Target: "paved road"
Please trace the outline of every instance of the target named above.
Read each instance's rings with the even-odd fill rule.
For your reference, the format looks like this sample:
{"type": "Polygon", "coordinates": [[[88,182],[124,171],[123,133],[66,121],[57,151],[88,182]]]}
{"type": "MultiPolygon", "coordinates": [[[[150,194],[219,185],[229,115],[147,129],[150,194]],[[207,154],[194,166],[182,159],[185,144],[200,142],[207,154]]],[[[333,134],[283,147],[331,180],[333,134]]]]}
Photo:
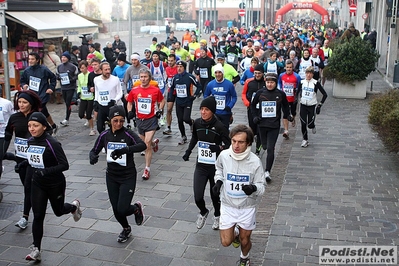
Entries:
{"type": "MultiPolygon", "coordinates": [[[[252,265],[318,265],[318,246],[324,244],[338,245],[363,244],[397,245],[398,196],[397,183],[398,175],[397,156],[386,152],[376,135],[367,124],[370,96],[365,100],[335,99],[331,96],[327,100],[317,121],[317,134],[310,136],[310,146],[306,149],[299,147],[302,139],[299,127],[290,128],[291,140],[278,140],[276,161],[272,172],[273,182],[267,187],[258,212],[258,225],[253,234],[252,265]]],[[[144,203],[146,219],[142,227],[134,226],[134,216],[129,219],[132,225],[133,237],[124,244],[115,242],[121,228],[113,216],[105,186],[105,156],[100,156],[100,161],[95,167],[88,164],[88,152],[93,145],[95,138],[88,135],[89,131],[78,118],[76,111],[72,113],[71,126],[60,129],[58,138],[62,143],[70,164],[70,169],[66,172],[67,182],[66,200],[70,201],[79,197],[83,207],[83,218],[76,224],[70,215],[56,217],[49,208],[47,214],[43,244],[42,265],[169,265],[218,266],[235,265],[241,252],[233,247],[225,248],[221,246],[218,232],[211,229],[212,217],[208,217],[207,224],[200,230],[196,229],[195,222],[198,211],[193,201],[192,182],[194,163],[194,154],[188,163],[180,159],[187,147],[178,145],[178,126],[173,122],[173,136],[163,136],[161,132],[157,132],[160,141],[160,150],[153,157],[150,180],[144,182],[139,177],[134,199],[144,203]]],[[[22,207],[22,187],[11,163],[5,162],[6,169],[0,184],[4,199],[0,206],[0,265],[26,265],[24,258],[32,241],[31,225],[23,232],[13,225],[19,218],[22,207]]],[[[235,124],[247,122],[245,108],[240,99],[234,109],[235,124]]],[[[369,76],[374,82],[374,91],[385,91],[388,87],[377,72],[369,76]]],[[[57,123],[64,118],[64,105],[51,104],[50,109],[57,123]]],[[[138,155],[134,158],[140,175],[144,166],[144,158],[138,155]]],[[[137,39],[138,49],[144,50],[151,37],[137,39]]],[[[193,106],[193,118],[199,117],[199,99],[193,106]]],[[[332,96],[331,83],[326,83],[326,90],[332,96]]],[[[207,191],[206,202],[211,209],[211,201],[207,191]]],[[[242,87],[238,86],[237,90],[240,94],[242,87]]]]}

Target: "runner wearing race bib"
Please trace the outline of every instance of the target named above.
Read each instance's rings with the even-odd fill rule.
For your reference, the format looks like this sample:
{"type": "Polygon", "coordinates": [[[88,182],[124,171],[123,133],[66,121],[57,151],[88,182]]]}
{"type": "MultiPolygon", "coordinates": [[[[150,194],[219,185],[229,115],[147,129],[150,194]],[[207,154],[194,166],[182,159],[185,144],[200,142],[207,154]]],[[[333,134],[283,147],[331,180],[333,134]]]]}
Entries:
{"type": "Polygon", "coordinates": [[[170,94],[175,98],[176,104],[176,115],[178,120],[178,124],[179,130],[181,134],[181,139],[179,144],[184,145],[187,141],[184,124],[185,123],[189,124],[192,132],[192,128],[194,120],[191,117],[191,112],[193,101],[199,93],[201,89],[201,85],[196,79],[193,75],[186,72],[187,63],[181,60],[177,62],[177,68],[178,74],[174,78],[172,84],[170,88],[170,94]],[[196,89],[194,93],[194,85],[196,89]]]}
{"type": "Polygon", "coordinates": [[[35,112],[30,115],[28,123],[28,128],[32,137],[28,139],[28,144],[27,159],[31,168],[30,177],[32,180],[31,197],[31,201],[34,217],[32,229],[33,241],[33,245],[31,249],[31,253],[26,256],[26,260],[41,261],[41,246],[43,235],[43,228],[47,207],[47,203],[49,200],[54,214],[58,217],[71,213],[75,222],[79,221],[82,215],[79,200],[75,199],[72,203],[65,203],[66,180],[63,172],[69,169],[69,164],[61,145],[58,141],[47,133],[46,129],[50,127],[44,115],[40,112],[35,112]]]}
{"type": "MultiPolygon", "coordinates": [[[[294,127],[296,124],[295,119],[297,111],[297,90],[300,84],[301,78],[298,74],[293,71],[294,65],[291,59],[287,59],[286,64],[286,72],[280,74],[278,82],[278,88],[286,93],[287,100],[289,105],[290,112],[293,117],[292,126],[294,127]]],[[[283,138],[288,139],[289,137],[289,124],[287,119],[283,119],[283,123],[284,129],[283,138]]]]}
{"type": "MultiPolygon", "coordinates": [[[[200,212],[196,224],[198,229],[202,228],[209,213],[209,211],[206,207],[204,196],[206,184],[209,182],[211,189],[214,185],[215,163],[218,156],[222,150],[228,149],[230,142],[229,133],[222,123],[218,120],[214,114],[216,111],[216,101],[214,97],[210,96],[202,101],[200,106],[201,118],[199,118],[194,121],[192,138],[183,158],[187,162],[191,153],[198,143],[198,148],[197,161],[194,173],[194,196],[195,202],[200,212]]],[[[210,191],[212,202],[214,209],[214,221],[212,227],[215,230],[219,229],[220,206],[219,201],[219,197],[210,191]]]]}
{"type": "Polygon", "coordinates": [[[88,63],[84,60],[79,63],[79,68],[81,72],[78,76],[78,85],[77,94],[81,101],[80,101],[78,114],[80,119],[86,119],[90,129],[89,135],[93,137],[96,133],[94,129],[94,123],[92,117],[94,98],[94,93],[90,91],[88,84],[89,75],[88,68],[88,63]]]}
{"type": "Polygon", "coordinates": [[[301,129],[303,137],[301,147],[305,148],[309,145],[307,128],[311,128],[314,135],[316,133],[315,118],[316,118],[315,111],[318,116],[320,112],[321,107],[327,98],[327,94],[322,86],[319,81],[313,79],[313,67],[309,67],[306,71],[306,79],[301,81],[298,92],[298,97],[300,97],[300,113],[301,129]],[[320,91],[323,96],[319,104],[318,105],[317,94],[320,91]]]}
{"type": "Polygon", "coordinates": [[[275,145],[276,144],[280,129],[281,111],[283,111],[283,119],[287,119],[292,122],[293,118],[289,111],[289,107],[286,94],[277,88],[278,75],[274,73],[267,73],[265,76],[265,80],[266,86],[257,91],[250,105],[251,112],[253,117],[253,122],[258,125],[262,148],[267,151],[265,177],[267,182],[271,182],[270,172],[273,165],[275,145]],[[259,108],[256,107],[259,103],[259,108]]]}
{"type": "Polygon", "coordinates": [[[143,173],[142,178],[147,181],[150,177],[150,167],[152,156],[152,152],[157,152],[159,139],[153,139],[156,130],[158,126],[158,119],[162,114],[162,112],[165,102],[163,95],[159,88],[150,85],[151,78],[152,76],[150,70],[144,69],[139,72],[141,84],[140,86],[134,88],[127,97],[127,103],[128,115],[130,118],[137,117],[137,127],[140,138],[144,141],[147,146],[145,153],[145,162],[146,166],[143,173]],[[133,105],[136,105],[136,114],[133,113],[133,105]],[[156,106],[159,105],[159,110],[156,112],[156,106]]]}
{"type": "Polygon", "coordinates": [[[178,74],[176,62],[176,55],[171,53],[168,57],[168,67],[166,68],[167,84],[167,109],[166,120],[167,128],[163,132],[164,135],[171,135],[172,133],[171,127],[173,106],[174,106],[175,97],[172,92],[171,94],[170,88],[171,88],[174,77],[178,74]]]}
{"type": "MultiPolygon", "coordinates": [[[[27,168],[28,164],[27,157],[28,144],[27,141],[31,136],[28,130],[28,119],[31,114],[39,111],[40,103],[40,97],[33,91],[29,90],[16,93],[15,97],[17,104],[15,108],[16,113],[14,113],[9,117],[7,125],[5,129],[4,137],[5,143],[4,147],[7,147],[13,136],[15,134],[14,144],[15,152],[15,156],[11,153],[6,153],[3,159],[11,159],[16,161],[15,170],[19,175],[22,184],[24,188],[23,213],[21,219],[14,225],[23,230],[27,228],[28,224],[29,215],[31,208],[31,173],[27,173],[27,168]]],[[[7,117],[5,110],[10,109],[4,106],[3,112],[3,116],[7,117]]],[[[51,135],[52,128],[48,128],[51,135]]]]}
{"type": "Polygon", "coordinates": [[[259,200],[263,194],[265,189],[265,181],[262,163],[258,157],[250,151],[254,138],[252,130],[247,125],[238,125],[232,129],[230,133],[231,139],[231,144],[230,148],[221,152],[216,162],[215,185],[212,189],[213,194],[220,195],[221,209],[219,228],[222,245],[226,247],[232,244],[236,248],[241,247],[240,265],[250,265],[249,252],[251,248],[251,233],[256,227],[256,211],[259,200]]]}

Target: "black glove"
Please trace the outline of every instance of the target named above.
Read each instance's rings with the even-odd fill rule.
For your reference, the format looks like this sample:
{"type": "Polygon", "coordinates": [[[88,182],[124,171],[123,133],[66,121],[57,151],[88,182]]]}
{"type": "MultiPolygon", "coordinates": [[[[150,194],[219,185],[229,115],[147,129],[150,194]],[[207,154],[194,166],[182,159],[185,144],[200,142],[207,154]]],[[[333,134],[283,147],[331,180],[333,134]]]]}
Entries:
{"type": "Polygon", "coordinates": [[[19,173],[21,168],[23,168],[27,167],[28,163],[29,164],[27,160],[23,160],[22,162],[16,164],[14,168],[14,171],[17,173],[19,173]]]}
{"type": "Polygon", "coordinates": [[[163,113],[163,111],[161,110],[156,111],[156,114],[155,114],[157,118],[161,118],[161,117],[163,113]]]}
{"type": "Polygon", "coordinates": [[[320,114],[321,109],[321,105],[319,105],[321,104],[317,105],[316,109],[316,113],[317,115],[320,114]]]}
{"type": "Polygon", "coordinates": [[[80,92],[78,93],[77,94],[78,99],[80,99],[81,93],[80,92]]]}
{"type": "Polygon", "coordinates": [[[110,155],[113,160],[116,160],[121,156],[129,152],[129,148],[127,147],[126,147],[119,149],[114,149],[116,150],[112,151],[110,155]]]}
{"type": "Polygon", "coordinates": [[[229,112],[231,112],[231,108],[229,106],[225,106],[224,111],[231,113],[229,112]]]}
{"type": "Polygon", "coordinates": [[[258,124],[261,120],[261,118],[259,117],[254,117],[253,119],[253,123],[256,124],[258,124]]]}
{"type": "Polygon", "coordinates": [[[40,178],[44,176],[45,174],[45,169],[35,169],[33,175],[34,178],[40,178]]]}
{"type": "Polygon", "coordinates": [[[135,116],[135,113],[133,111],[129,111],[128,114],[128,119],[132,120],[135,116]]]}
{"type": "Polygon", "coordinates": [[[217,153],[221,151],[221,149],[219,145],[209,145],[209,150],[210,148],[211,152],[216,152],[217,153]]]}
{"type": "Polygon", "coordinates": [[[212,188],[212,192],[213,192],[215,196],[219,196],[220,194],[220,190],[223,183],[221,180],[218,180],[214,186],[212,188]]]}
{"type": "Polygon", "coordinates": [[[191,151],[187,150],[182,158],[183,158],[184,161],[189,161],[189,157],[191,153],[191,151]]]}
{"type": "Polygon", "coordinates": [[[247,185],[243,185],[242,187],[242,191],[243,190],[245,194],[249,196],[250,195],[257,190],[257,187],[255,185],[251,184],[247,185]]]}
{"type": "Polygon", "coordinates": [[[97,155],[93,152],[90,152],[89,156],[90,160],[90,164],[93,165],[97,163],[99,158],[99,155],[97,155]]]}
{"type": "Polygon", "coordinates": [[[108,107],[110,107],[114,106],[116,102],[114,101],[116,100],[110,100],[109,104],[108,102],[108,107]]]}
{"type": "Polygon", "coordinates": [[[290,114],[287,118],[288,121],[290,122],[294,121],[294,119],[292,115],[290,114]]]}

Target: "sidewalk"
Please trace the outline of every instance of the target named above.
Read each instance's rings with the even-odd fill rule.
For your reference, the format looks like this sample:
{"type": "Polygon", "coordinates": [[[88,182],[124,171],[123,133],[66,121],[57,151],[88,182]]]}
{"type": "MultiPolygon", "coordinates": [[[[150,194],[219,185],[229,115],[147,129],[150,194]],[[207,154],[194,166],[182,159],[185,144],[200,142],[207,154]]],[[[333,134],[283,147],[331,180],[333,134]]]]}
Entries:
{"type": "MultiPolygon", "coordinates": [[[[397,181],[398,175],[397,156],[386,152],[377,136],[367,124],[370,96],[365,100],[333,99],[330,81],[325,86],[329,96],[317,121],[317,134],[309,137],[311,145],[306,149],[299,147],[302,140],[298,121],[295,128],[290,128],[290,140],[286,141],[280,136],[276,147],[277,155],[272,172],[273,181],[266,189],[257,217],[258,225],[252,236],[251,265],[318,265],[318,245],[334,245],[365,244],[398,245],[397,221],[399,216],[397,181]]],[[[133,217],[129,217],[132,227],[133,237],[125,243],[118,243],[116,239],[121,229],[113,216],[105,185],[105,156],[101,155],[98,165],[90,166],[87,155],[97,138],[88,136],[89,131],[74,111],[69,127],[60,128],[58,138],[62,143],[71,167],[65,174],[67,178],[66,201],[80,198],[83,209],[83,218],[76,224],[70,215],[55,217],[50,206],[46,216],[41,265],[130,265],[161,266],[166,265],[221,266],[236,265],[241,250],[231,247],[225,248],[220,245],[219,233],[211,229],[213,215],[209,215],[206,225],[201,230],[197,230],[195,224],[198,212],[193,199],[192,181],[195,162],[195,149],[188,163],[180,159],[188,145],[177,145],[179,136],[174,113],[172,128],[173,136],[162,136],[162,130],[155,133],[160,140],[160,149],[153,157],[150,180],[144,182],[140,177],[144,167],[144,158],[137,153],[135,160],[138,172],[137,187],[133,201],[140,200],[145,206],[146,219],[142,227],[136,227],[133,217]]],[[[0,205],[0,265],[26,265],[24,258],[32,241],[31,228],[32,216],[27,230],[21,231],[13,225],[21,215],[23,190],[12,163],[5,161],[5,172],[0,182],[0,188],[5,196],[0,205]]],[[[246,109],[239,98],[234,109],[234,125],[246,122],[246,109]]],[[[64,118],[65,105],[50,104],[49,108],[57,124],[64,118]]],[[[374,80],[373,91],[384,91],[388,87],[376,71],[370,75],[369,80],[374,80]]],[[[200,100],[195,100],[192,118],[198,118],[200,100]]],[[[212,208],[207,187],[206,196],[207,207],[212,208]]],[[[241,94],[242,87],[237,85],[237,94],[241,94]]],[[[265,163],[265,153],[261,159],[265,163]]]]}

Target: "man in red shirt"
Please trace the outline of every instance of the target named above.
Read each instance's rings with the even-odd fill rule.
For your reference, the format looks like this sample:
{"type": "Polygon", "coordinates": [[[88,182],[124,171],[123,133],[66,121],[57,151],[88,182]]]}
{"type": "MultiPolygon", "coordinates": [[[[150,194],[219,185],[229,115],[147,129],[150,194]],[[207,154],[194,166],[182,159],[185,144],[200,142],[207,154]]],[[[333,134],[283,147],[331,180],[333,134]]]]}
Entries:
{"type": "Polygon", "coordinates": [[[132,119],[134,115],[133,111],[132,113],[133,101],[136,107],[137,128],[141,139],[146,143],[147,147],[145,154],[145,161],[146,165],[142,177],[145,181],[150,178],[150,165],[152,157],[152,152],[158,152],[158,147],[159,139],[153,139],[155,133],[158,126],[158,118],[162,115],[162,111],[165,104],[165,101],[162,93],[158,87],[152,86],[149,84],[152,77],[151,72],[147,69],[141,69],[139,74],[141,85],[132,89],[127,97],[127,103],[128,116],[132,119]],[[159,109],[155,112],[157,103],[159,103],[159,109]]]}
{"type": "MultiPolygon", "coordinates": [[[[168,57],[168,67],[166,67],[167,83],[168,90],[167,91],[169,96],[171,84],[174,77],[177,73],[176,56],[175,54],[170,54],[168,57]]],[[[163,132],[164,135],[171,135],[172,133],[171,128],[172,116],[172,112],[174,104],[174,97],[167,97],[167,111],[166,118],[167,128],[163,132]]]]}
{"type": "MultiPolygon", "coordinates": [[[[301,79],[299,75],[293,71],[294,67],[292,60],[288,59],[286,62],[286,72],[280,74],[278,81],[278,88],[285,92],[286,96],[289,106],[290,113],[293,117],[292,126],[295,126],[295,119],[297,106],[297,102],[296,95],[301,79]]],[[[289,137],[289,133],[288,128],[289,122],[287,119],[283,119],[284,130],[283,137],[287,140],[289,137]]]]}

